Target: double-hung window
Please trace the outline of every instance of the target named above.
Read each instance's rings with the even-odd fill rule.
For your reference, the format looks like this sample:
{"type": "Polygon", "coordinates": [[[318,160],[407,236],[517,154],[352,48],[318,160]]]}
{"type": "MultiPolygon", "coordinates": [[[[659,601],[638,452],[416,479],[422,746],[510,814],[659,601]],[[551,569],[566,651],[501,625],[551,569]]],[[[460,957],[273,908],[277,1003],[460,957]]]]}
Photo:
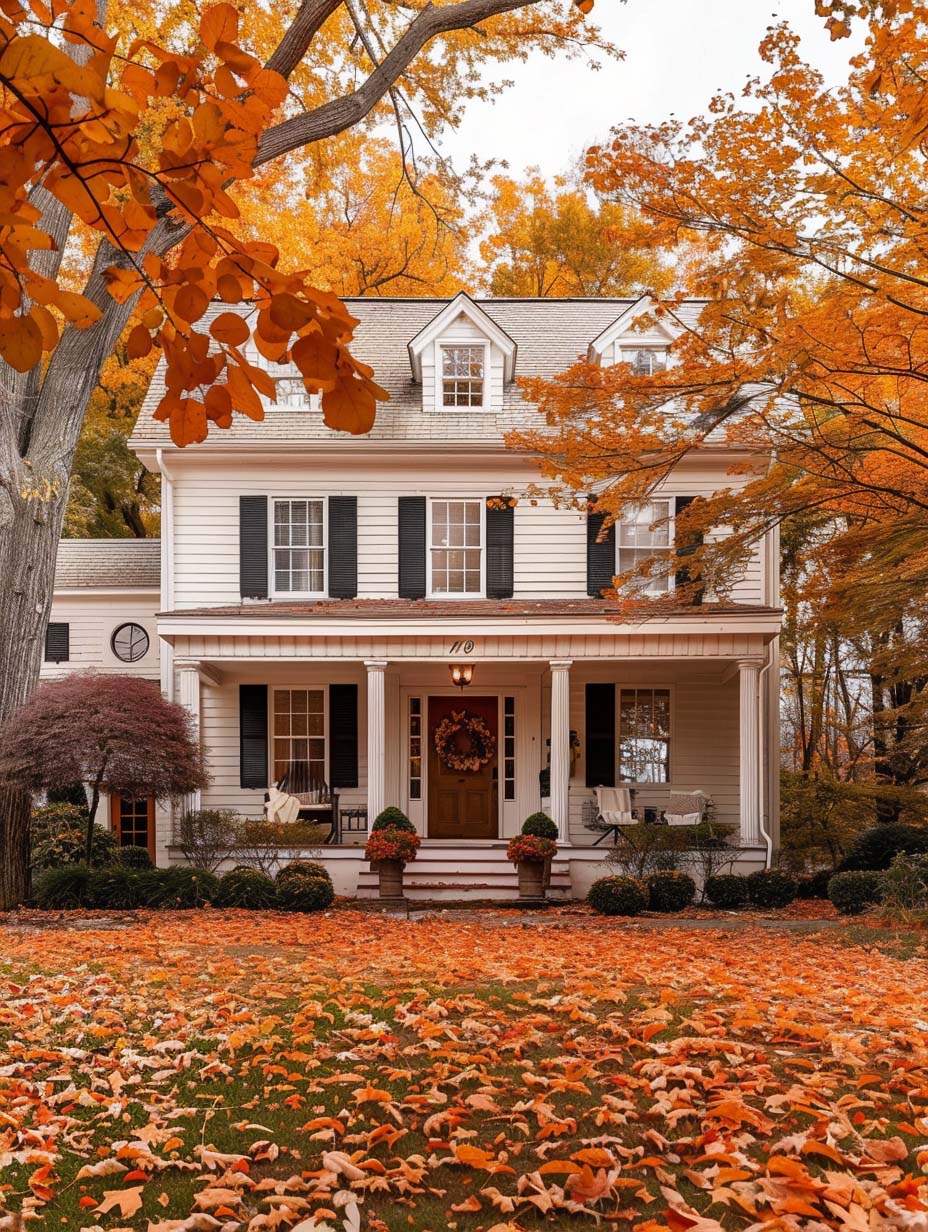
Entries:
{"type": "Polygon", "coordinates": [[[670,783],[671,714],[670,691],[665,688],[620,688],[619,693],[619,731],[618,746],[619,776],[622,781],[637,783],[670,783]]]}
{"type": "Polygon", "coordinates": [[[630,589],[649,595],[661,595],[673,589],[674,581],[673,573],[665,566],[673,550],[674,530],[672,500],[658,498],[634,507],[627,507],[617,526],[617,573],[622,574],[633,571],[643,560],[654,560],[651,576],[637,578],[630,585],[630,589]]]}
{"type": "Polygon", "coordinates": [[[484,500],[480,499],[433,499],[430,503],[429,561],[430,593],[434,595],[482,595],[483,589],[484,500]]]}
{"type": "Polygon", "coordinates": [[[622,362],[630,365],[634,374],[638,376],[652,376],[656,373],[665,371],[667,366],[667,354],[663,348],[622,348],[620,357],[622,362]]]}
{"type": "Polygon", "coordinates": [[[485,404],[486,351],[484,344],[444,344],[440,346],[441,376],[441,395],[440,404],[443,409],[462,409],[467,410],[482,409],[485,404]]]}
{"type": "Polygon", "coordinates": [[[326,690],[322,688],[275,688],[273,694],[273,781],[278,782],[286,776],[291,791],[308,791],[310,784],[320,784],[326,781],[326,715],[325,710],[326,690]]]}
{"type": "Polygon", "coordinates": [[[325,502],[321,499],[275,499],[273,503],[273,566],[274,590],[276,594],[305,595],[323,595],[325,591],[325,502]]]}

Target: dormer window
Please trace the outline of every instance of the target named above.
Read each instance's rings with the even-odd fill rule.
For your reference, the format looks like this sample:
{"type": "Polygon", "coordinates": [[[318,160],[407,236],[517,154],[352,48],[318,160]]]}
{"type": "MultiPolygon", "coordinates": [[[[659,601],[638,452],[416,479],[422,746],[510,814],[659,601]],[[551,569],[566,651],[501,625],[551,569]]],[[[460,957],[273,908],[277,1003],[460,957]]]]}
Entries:
{"type": "Polygon", "coordinates": [[[652,376],[656,373],[665,371],[667,366],[667,353],[665,348],[623,348],[621,350],[621,362],[629,364],[635,376],[652,376]]]}
{"type": "Polygon", "coordinates": [[[483,409],[485,401],[486,346],[479,345],[441,344],[440,348],[441,362],[442,395],[441,404],[444,409],[483,409]]]}

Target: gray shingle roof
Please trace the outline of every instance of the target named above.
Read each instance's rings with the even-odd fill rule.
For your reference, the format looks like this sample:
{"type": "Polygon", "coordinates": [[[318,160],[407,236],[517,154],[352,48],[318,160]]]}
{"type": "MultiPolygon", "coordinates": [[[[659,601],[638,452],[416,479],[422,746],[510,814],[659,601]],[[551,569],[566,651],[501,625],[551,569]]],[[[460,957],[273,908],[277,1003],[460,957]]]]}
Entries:
{"type": "Polygon", "coordinates": [[[55,591],[76,589],[160,587],[160,539],[126,539],[64,539],[59,545],[55,577],[55,591]]]}
{"type": "MultiPolygon", "coordinates": [[[[343,301],[359,322],[351,349],[356,357],[374,368],[376,380],[388,390],[392,400],[380,406],[370,439],[384,441],[452,441],[470,443],[497,443],[512,429],[540,426],[539,418],[516,384],[507,384],[502,408],[495,413],[463,414],[422,412],[422,387],[412,380],[407,344],[447,305],[449,299],[390,299],[364,298],[343,301]]],[[[516,377],[553,377],[586,354],[589,344],[637,300],[633,298],[588,300],[530,299],[526,300],[478,299],[474,301],[516,342],[518,350],[516,377]]],[[[257,423],[237,414],[230,429],[212,431],[209,440],[271,442],[328,439],[338,436],[325,427],[319,411],[270,405],[264,423],[257,423]]],[[[138,446],[170,444],[168,426],[151,418],[164,390],[162,365],[158,366],[129,444],[138,446]]],[[[204,329],[212,313],[229,310],[229,305],[215,305],[199,324],[204,329]]],[[[696,316],[698,305],[687,305],[681,313],[696,316]]]]}

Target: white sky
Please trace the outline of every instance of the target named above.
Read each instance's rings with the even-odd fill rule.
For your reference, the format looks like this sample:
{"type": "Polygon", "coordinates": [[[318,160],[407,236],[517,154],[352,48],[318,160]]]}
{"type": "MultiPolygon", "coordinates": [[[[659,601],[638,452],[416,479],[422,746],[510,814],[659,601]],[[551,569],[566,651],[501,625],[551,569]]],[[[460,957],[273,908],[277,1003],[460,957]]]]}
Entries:
{"type": "Polygon", "coordinates": [[[586,147],[606,137],[610,128],[627,120],[656,123],[673,114],[682,119],[704,112],[708,101],[720,88],[737,94],[748,77],[764,76],[768,70],[756,52],[768,26],[785,19],[801,37],[803,54],[832,84],[846,79],[848,58],[860,44],[855,38],[832,43],[821,19],[814,16],[814,0],[663,0],[597,0],[592,16],[606,36],[626,52],[624,62],[607,61],[597,73],[582,59],[570,63],[535,53],[526,64],[507,64],[499,76],[516,82],[493,105],[472,105],[458,132],[447,132],[440,147],[461,170],[474,152],[482,160],[493,157],[507,161],[513,174],[520,174],[527,166],[538,165],[549,176],[564,170],[586,147]]]}

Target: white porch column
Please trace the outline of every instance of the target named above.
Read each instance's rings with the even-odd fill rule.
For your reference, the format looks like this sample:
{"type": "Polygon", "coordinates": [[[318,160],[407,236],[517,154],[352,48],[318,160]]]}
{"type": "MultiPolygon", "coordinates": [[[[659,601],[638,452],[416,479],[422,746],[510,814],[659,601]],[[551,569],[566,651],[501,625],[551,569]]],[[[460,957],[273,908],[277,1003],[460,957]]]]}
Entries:
{"type": "MultiPolygon", "coordinates": [[[[202,748],[200,701],[200,673],[199,666],[194,664],[184,664],[179,666],[179,703],[190,713],[195,738],[202,748]]],[[[197,791],[185,797],[184,806],[185,811],[198,811],[201,806],[201,791],[197,791]]]]}
{"type": "Polygon", "coordinates": [[[549,663],[551,674],[551,731],[550,794],[552,818],[558,826],[559,842],[568,842],[569,808],[570,747],[569,708],[569,671],[573,660],[553,660],[549,663]]]}
{"type": "Polygon", "coordinates": [[[385,791],[385,770],[386,760],[385,671],[387,660],[371,660],[364,663],[367,673],[367,792],[368,828],[386,806],[385,791]]]}
{"type": "Polygon", "coordinates": [[[760,725],[758,683],[762,662],[757,658],[738,659],[739,687],[739,776],[740,838],[742,845],[759,845],[763,842],[761,833],[762,811],[762,767],[760,763],[759,742],[760,725]]]}

